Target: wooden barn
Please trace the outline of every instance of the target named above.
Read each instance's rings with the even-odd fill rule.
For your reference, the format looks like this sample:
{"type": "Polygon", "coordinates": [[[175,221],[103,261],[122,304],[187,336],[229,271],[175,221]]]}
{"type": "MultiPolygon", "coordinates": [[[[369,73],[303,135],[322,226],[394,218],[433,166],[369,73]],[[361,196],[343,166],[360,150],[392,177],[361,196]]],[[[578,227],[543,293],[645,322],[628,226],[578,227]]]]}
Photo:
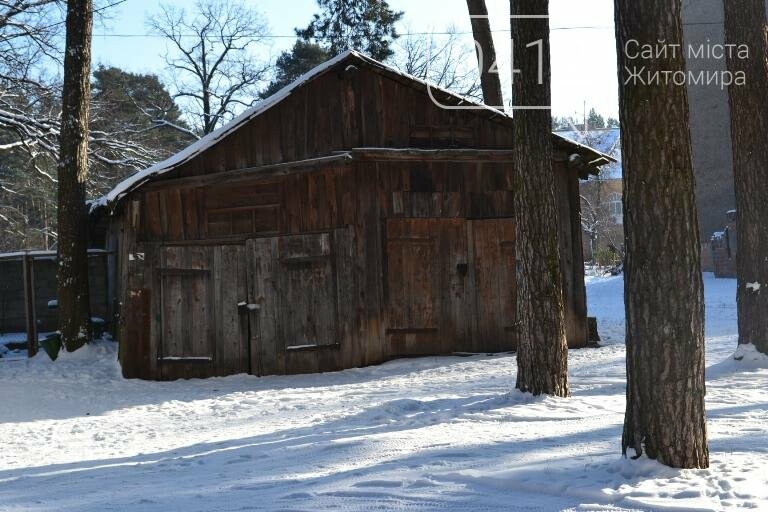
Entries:
{"type": "MultiPolygon", "coordinates": [[[[515,245],[511,118],[493,109],[476,105],[354,52],[348,52],[319,67],[172,158],[126,180],[104,198],[113,211],[112,235],[118,237],[121,299],[120,358],[125,377],[169,379],[248,373],[259,375],[329,371],[378,363],[397,357],[464,352],[497,352],[515,349],[515,245]]],[[[581,240],[578,181],[610,160],[593,150],[553,135],[562,239],[562,275],[567,307],[567,337],[573,348],[587,343],[586,305],[581,240]]]]}

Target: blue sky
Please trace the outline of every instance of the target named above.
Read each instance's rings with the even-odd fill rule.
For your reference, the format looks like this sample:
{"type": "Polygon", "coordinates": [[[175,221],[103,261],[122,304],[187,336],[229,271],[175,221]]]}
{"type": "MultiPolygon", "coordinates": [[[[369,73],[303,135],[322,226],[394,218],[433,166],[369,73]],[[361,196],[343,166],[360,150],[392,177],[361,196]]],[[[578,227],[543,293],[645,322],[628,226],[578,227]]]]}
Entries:
{"type": "MultiPolygon", "coordinates": [[[[607,115],[617,116],[617,82],[612,0],[550,0],[553,86],[553,115],[581,115],[585,105],[607,115]]],[[[111,10],[110,19],[94,27],[93,64],[113,65],[136,72],[151,72],[162,76],[165,71],[162,57],[165,47],[163,39],[147,35],[146,19],[158,10],[157,0],[127,0],[111,10]]],[[[390,0],[391,7],[406,12],[400,31],[425,32],[440,32],[452,25],[464,32],[467,43],[471,44],[472,40],[465,0],[390,0]]],[[[276,55],[293,44],[293,27],[306,25],[317,10],[315,0],[246,0],[249,5],[264,15],[274,37],[269,40],[269,46],[258,50],[263,55],[276,55]]],[[[508,30],[509,0],[486,0],[488,6],[502,74],[508,76],[509,47],[508,30]]],[[[193,0],[171,0],[173,4],[193,8],[193,0]]]]}

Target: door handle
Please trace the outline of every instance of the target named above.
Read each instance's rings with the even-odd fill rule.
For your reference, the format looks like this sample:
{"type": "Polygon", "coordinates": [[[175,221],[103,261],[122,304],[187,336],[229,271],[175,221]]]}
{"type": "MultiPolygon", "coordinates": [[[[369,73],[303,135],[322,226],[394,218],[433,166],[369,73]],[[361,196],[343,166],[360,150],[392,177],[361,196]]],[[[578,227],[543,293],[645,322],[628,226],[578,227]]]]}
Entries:
{"type": "Polygon", "coordinates": [[[251,303],[247,303],[246,301],[242,301],[238,303],[238,307],[242,312],[243,310],[254,311],[260,309],[260,305],[259,304],[251,303]]]}

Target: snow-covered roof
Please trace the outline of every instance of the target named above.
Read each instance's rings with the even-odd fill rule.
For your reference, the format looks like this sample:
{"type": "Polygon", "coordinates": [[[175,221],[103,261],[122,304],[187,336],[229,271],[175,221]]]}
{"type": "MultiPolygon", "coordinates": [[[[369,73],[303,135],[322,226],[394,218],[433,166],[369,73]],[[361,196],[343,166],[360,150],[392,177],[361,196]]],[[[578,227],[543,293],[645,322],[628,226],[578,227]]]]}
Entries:
{"type": "MultiPolygon", "coordinates": [[[[348,50],[309,71],[287,86],[242,113],[225,125],[220,127],[174,155],[144,170],[139,171],[125,179],[109,192],[91,204],[91,208],[113,204],[123,196],[154,177],[161,175],[186,162],[208,149],[231,133],[287,98],[293,91],[347,59],[352,57],[393,74],[399,75],[403,78],[449,96],[469,106],[497,117],[512,120],[511,116],[494,108],[462,97],[448,90],[398,70],[360,53],[354,50],[348,50]]],[[[557,136],[563,142],[567,142],[569,146],[589,152],[591,157],[599,161],[603,155],[597,154],[594,149],[571,139],[557,136]]]]}
{"type": "Polygon", "coordinates": [[[620,128],[608,128],[606,129],[596,129],[585,131],[576,130],[556,131],[555,134],[577,143],[587,146],[599,152],[614,158],[617,161],[605,166],[601,169],[600,174],[601,179],[613,179],[617,180],[622,179],[623,175],[621,157],[621,149],[620,128]]]}

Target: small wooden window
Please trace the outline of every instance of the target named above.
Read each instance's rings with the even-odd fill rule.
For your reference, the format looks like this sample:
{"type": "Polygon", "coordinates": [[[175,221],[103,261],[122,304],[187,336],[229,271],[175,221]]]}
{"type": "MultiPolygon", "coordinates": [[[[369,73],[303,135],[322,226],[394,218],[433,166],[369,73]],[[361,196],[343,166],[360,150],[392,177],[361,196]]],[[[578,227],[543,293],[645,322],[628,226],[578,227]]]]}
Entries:
{"type": "Polygon", "coordinates": [[[471,147],[474,142],[474,132],[470,129],[454,126],[439,125],[435,126],[416,126],[412,128],[410,136],[410,146],[417,148],[456,148],[471,147]]]}
{"type": "Polygon", "coordinates": [[[281,186],[277,183],[266,183],[255,185],[236,185],[214,186],[206,189],[205,210],[205,223],[208,237],[230,237],[254,234],[274,233],[278,231],[278,223],[281,200],[281,186]]]}
{"type": "Polygon", "coordinates": [[[263,233],[272,233],[278,231],[278,207],[274,205],[266,206],[231,208],[206,211],[206,224],[209,237],[222,237],[263,233]]]}

